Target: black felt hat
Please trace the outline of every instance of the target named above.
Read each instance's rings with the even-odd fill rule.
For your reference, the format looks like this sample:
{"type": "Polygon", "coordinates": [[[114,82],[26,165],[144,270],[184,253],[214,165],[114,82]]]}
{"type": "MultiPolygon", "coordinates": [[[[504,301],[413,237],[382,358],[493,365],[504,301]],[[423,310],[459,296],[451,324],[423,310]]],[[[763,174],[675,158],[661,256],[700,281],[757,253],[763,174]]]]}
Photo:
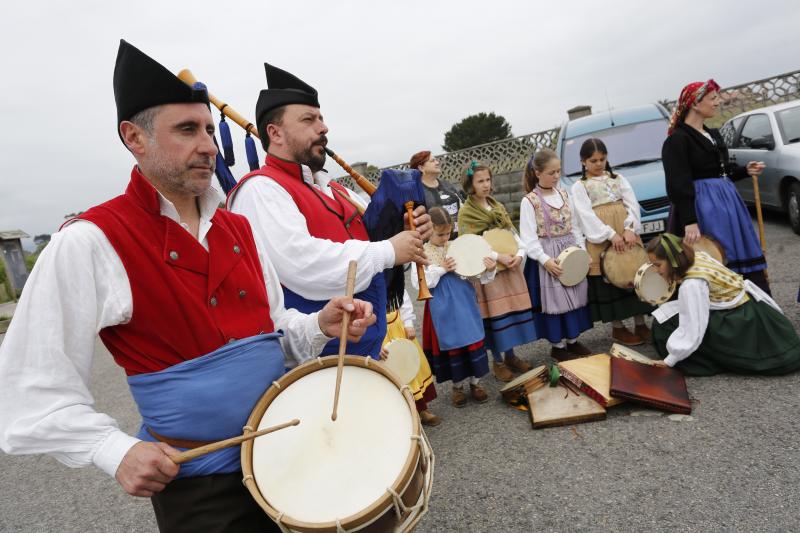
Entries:
{"type": "Polygon", "coordinates": [[[122,121],[128,120],[141,111],[159,105],[173,103],[200,103],[209,104],[208,94],[206,90],[192,88],[156,61],[125,41],[121,39],[116,62],[113,79],[113,85],[117,111],[117,128],[122,121]]]}
{"type": "Polygon", "coordinates": [[[276,108],[290,104],[303,104],[319,108],[318,94],[317,90],[290,73],[266,63],[265,68],[268,88],[260,92],[256,106],[256,124],[264,149],[267,150],[268,146],[266,134],[266,126],[263,122],[264,115],[276,108]]]}

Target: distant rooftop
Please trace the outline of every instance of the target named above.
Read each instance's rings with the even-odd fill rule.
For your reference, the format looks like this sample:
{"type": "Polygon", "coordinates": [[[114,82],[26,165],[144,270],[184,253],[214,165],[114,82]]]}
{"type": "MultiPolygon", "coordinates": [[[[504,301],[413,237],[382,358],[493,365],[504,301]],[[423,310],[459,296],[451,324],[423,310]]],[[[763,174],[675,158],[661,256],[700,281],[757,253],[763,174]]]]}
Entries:
{"type": "Polygon", "coordinates": [[[4,231],[0,231],[0,240],[9,240],[18,239],[29,238],[30,236],[21,230],[8,230],[4,231]]]}

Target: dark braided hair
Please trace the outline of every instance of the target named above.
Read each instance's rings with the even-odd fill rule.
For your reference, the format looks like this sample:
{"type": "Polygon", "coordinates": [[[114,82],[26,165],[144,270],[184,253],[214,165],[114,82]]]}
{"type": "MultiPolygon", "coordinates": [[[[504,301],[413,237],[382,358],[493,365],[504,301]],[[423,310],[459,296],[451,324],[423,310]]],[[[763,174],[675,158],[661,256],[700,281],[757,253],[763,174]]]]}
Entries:
{"type": "Polygon", "coordinates": [[[439,206],[435,206],[428,211],[433,227],[448,225],[452,226],[451,218],[448,212],[443,208],[439,206]]]}
{"type": "Polygon", "coordinates": [[[584,166],[583,162],[591,157],[595,152],[599,152],[606,156],[607,160],[605,170],[609,173],[611,178],[616,178],[617,176],[613,171],[608,159],[608,151],[603,141],[598,138],[588,138],[582,145],[579,154],[581,162],[581,180],[587,180],[585,164],[584,166]]]}

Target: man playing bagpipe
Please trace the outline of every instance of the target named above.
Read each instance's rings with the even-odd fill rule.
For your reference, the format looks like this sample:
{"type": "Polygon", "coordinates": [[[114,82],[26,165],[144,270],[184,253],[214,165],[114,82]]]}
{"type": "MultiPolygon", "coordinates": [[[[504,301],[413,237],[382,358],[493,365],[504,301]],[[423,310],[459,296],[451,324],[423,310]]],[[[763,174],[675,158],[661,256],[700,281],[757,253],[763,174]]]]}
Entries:
{"type": "Polygon", "coordinates": [[[0,447],[7,453],[46,453],[73,468],[93,464],[112,476],[131,495],[151,497],[161,531],[263,531],[277,528],[243,488],[239,446],[217,451],[177,466],[170,457],[181,448],[190,448],[239,435],[259,397],[287,368],[316,356],[331,337],[338,335],[344,309],[354,313],[349,334],[355,342],[375,320],[370,303],[337,297],[310,315],[285,308],[278,277],[245,218],[216,208],[222,198],[210,185],[217,151],[207,91],[188,86],[138,49],[121,41],[114,73],[118,134],[136,161],[126,193],[81,214],[58,232],[38,259],[0,350],[0,447]],[[143,422],[136,438],[123,432],[112,417],[94,410],[89,378],[97,333],[125,373],[143,422]]]}
{"type": "MultiPolygon", "coordinates": [[[[370,356],[377,359],[386,333],[386,321],[380,310],[387,309],[387,290],[383,271],[412,261],[425,262],[422,244],[432,231],[430,219],[422,205],[413,210],[417,231],[402,231],[372,243],[359,211],[365,207],[358,196],[330,179],[322,169],[326,160],[327,128],[321,114],[317,91],[294,75],[265,63],[268,88],[260,93],[256,107],[256,125],[267,156],[264,166],[242,178],[228,196],[228,209],[248,217],[258,239],[262,242],[277,271],[283,285],[286,305],[308,313],[319,309],[327,298],[344,292],[348,263],[357,260],[356,296],[372,303],[378,318],[376,325],[368,329],[360,343],[348,346],[348,353],[370,356]]],[[[338,339],[325,346],[324,355],[338,352],[338,339]]],[[[396,308],[402,300],[402,285],[391,292],[399,298],[396,308]]],[[[402,227],[403,214],[401,210],[398,215],[402,227]]]]}

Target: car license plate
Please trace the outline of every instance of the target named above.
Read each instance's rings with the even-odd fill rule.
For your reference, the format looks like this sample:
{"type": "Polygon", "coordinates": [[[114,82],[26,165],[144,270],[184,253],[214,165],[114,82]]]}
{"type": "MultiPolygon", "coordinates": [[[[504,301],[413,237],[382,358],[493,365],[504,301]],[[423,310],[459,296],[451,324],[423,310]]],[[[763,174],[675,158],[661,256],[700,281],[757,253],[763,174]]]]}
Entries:
{"type": "Polygon", "coordinates": [[[642,233],[645,234],[663,232],[665,228],[665,222],[662,218],[662,220],[651,221],[642,223],[642,233]]]}

